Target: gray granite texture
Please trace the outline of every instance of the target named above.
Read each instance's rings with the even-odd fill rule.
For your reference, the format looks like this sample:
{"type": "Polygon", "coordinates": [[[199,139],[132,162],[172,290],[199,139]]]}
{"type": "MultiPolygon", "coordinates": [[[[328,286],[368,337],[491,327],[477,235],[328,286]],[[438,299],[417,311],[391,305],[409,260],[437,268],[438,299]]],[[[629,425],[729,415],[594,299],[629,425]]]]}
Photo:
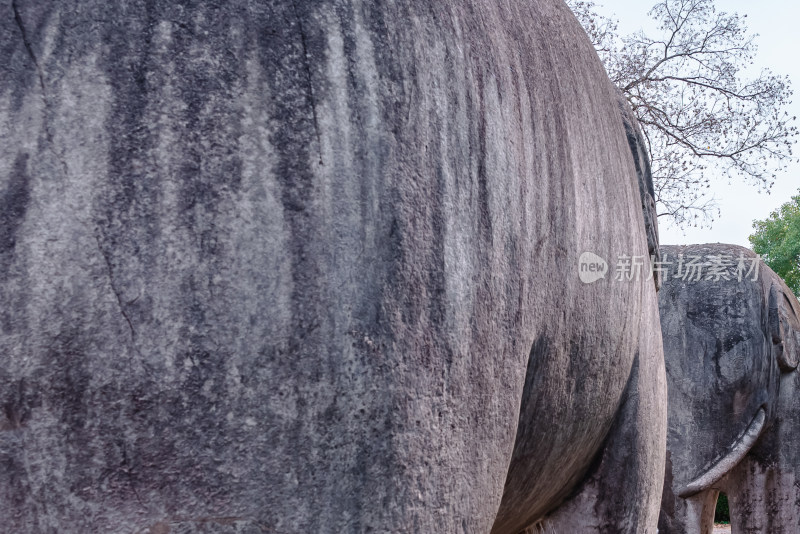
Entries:
{"type": "Polygon", "coordinates": [[[637,173],[615,93],[588,39],[564,3],[554,0],[244,1],[1,1],[0,10],[0,513],[4,530],[16,533],[132,533],[517,532],[548,516],[558,525],[572,520],[558,510],[587,510],[585,531],[654,532],[663,476],[666,413],[664,376],[655,286],[646,280],[615,282],[610,275],[588,286],[578,279],[578,257],[586,250],[608,259],[649,253],[637,173]]]}

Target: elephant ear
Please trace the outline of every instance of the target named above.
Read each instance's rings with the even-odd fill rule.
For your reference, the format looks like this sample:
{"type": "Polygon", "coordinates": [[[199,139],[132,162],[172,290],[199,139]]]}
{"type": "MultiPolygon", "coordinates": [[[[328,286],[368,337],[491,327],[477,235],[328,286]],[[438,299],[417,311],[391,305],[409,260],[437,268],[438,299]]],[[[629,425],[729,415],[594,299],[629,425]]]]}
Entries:
{"type": "Polygon", "coordinates": [[[798,367],[798,336],[800,336],[800,322],[792,305],[780,286],[774,283],[771,286],[768,305],[769,309],[769,332],[779,367],[784,372],[790,372],[798,367]]]}

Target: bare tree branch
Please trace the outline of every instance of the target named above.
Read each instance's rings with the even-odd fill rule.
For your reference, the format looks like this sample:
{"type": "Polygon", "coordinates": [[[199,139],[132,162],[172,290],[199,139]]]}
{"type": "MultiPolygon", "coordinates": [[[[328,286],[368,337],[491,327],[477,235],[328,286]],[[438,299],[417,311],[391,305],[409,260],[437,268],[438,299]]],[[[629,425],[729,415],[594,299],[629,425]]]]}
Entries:
{"type": "Polygon", "coordinates": [[[788,79],[763,69],[757,77],[747,80],[742,77],[744,67],[751,63],[755,52],[755,36],[748,32],[744,16],[717,11],[713,0],[661,0],[648,14],[657,21],[661,35],[651,37],[641,32],[623,37],[617,36],[617,21],[597,14],[595,2],[566,0],[586,30],[607,69],[610,78],[624,93],[641,124],[651,158],[659,215],[681,225],[709,223],[713,219],[716,207],[708,198],[710,175],[742,179],[768,191],[777,172],[783,170],[792,159],[792,148],[797,135],[794,119],[785,110],[793,94],[788,79]]]}

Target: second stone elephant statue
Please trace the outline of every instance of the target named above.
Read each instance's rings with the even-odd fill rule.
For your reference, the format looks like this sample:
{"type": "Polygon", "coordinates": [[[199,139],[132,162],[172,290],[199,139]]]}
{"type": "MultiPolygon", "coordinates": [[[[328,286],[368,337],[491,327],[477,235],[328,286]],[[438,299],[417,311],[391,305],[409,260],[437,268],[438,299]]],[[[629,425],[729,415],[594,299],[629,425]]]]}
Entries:
{"type": "Polygon", "coordinates": [[[785,283],[750,250],[732,245],[715,244],[660,248],[665,276],[659,299],[669,393],[668,443],[664,491],[658,532],[669,534],[711,533],[715,504],[720,491],[728,495],[733,533],[790,533],[799,532],[797,477],[800,429],[797,379],[800,338],[800,305],[785,283]]]}

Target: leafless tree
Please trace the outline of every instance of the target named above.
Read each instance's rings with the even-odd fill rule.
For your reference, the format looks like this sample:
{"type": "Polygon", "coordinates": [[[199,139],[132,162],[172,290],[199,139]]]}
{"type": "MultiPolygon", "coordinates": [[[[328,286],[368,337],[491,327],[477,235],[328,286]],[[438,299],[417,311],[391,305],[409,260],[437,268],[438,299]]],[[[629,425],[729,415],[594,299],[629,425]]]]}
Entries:
{"type": "Polygon", "coordinates": [[[757,186],[761,190],[770,190],[777,173],[785,168],[792,159],[792,149],[797,133],[793,117],[786,112],[792,93],[788,77],[776,75],[766,68],[747,79],[744,71],[751,68],[756,50],[755,35],[748,32],[744,16],[717,11],[712,0],[665,0],[655,5],[648,13],[658,23],[658,35],[651,37],[642,31],[623,37],[617,35],[617,21],[597,13],[597,5],[590,1],[566,0],[583,25],[605,65],[611,80],[622,90],[641,124],[650,150],[659,215],[682,226],[707,224],[719,213],[710,194],[712,176],[726,176],[731,179],[742,179],[757,186]]]}

